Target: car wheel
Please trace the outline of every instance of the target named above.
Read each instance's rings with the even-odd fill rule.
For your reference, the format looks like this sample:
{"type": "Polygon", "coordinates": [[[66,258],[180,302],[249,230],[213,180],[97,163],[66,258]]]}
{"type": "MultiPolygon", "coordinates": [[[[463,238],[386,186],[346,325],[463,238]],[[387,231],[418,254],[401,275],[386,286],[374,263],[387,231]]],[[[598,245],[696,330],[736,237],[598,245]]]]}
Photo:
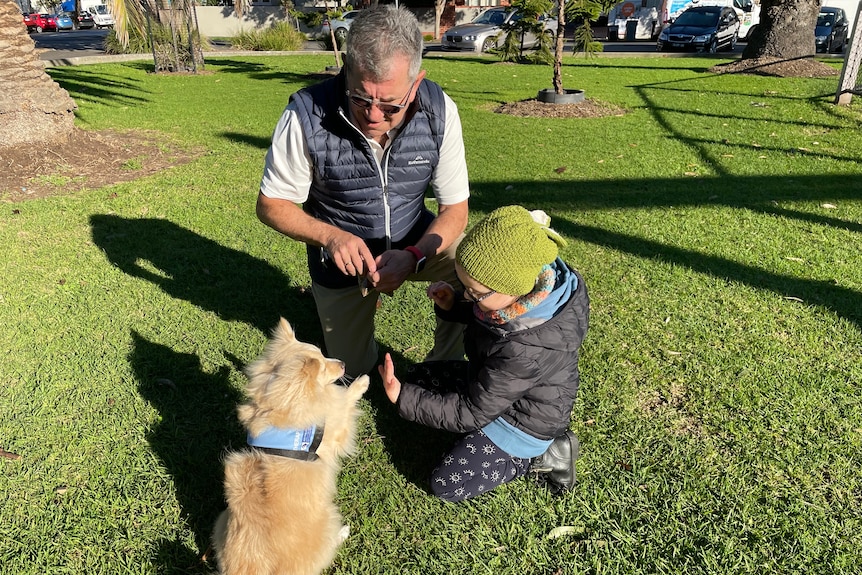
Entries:
{"type": "Polygon", "coordinates": [[[339,28],[335,30],[334,35],[336,39],[339,43],[343,43],[347,38],[348,30],[344,28],[339,28]]]}
{"type": "Polygon", "coordinates": [[[36,26],[35,28],[35,32],[37,33],[41,33],[43,32],[43,28],[40,26],[36,26]]]}
{"type": "Polygon", "coordinates": [[[487,37],[483,42],[481,48],[481,52],[487,52],[491,50],[496,48],[496,40],[492,37],[487,37]]]}
{"type": "Polygon", "coordinates": [[[707,50],[709,54],[713,54],[717,53],[718,49],[718,42],[717,38],[713,38],[709,45],[707,50]]]}

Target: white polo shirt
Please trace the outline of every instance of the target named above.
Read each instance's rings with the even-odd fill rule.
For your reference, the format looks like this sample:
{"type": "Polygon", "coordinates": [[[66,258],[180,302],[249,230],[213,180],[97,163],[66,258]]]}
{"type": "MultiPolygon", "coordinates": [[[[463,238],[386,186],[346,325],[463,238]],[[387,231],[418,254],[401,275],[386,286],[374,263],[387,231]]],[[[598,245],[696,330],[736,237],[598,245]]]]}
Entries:
{"type": "MultiPolygon", "coordinates": [[[[266,155],[265,166],[260,188],[261,193],[268,197],[287,200],[299,204],[307,200],[312,180],[312,164],[300,120],[297,115],[295,103],[291,102],[286,108],[275,128],[271,145],[266,155]]],[[[456,104],[448,95],[444,93],[445,109],[445,128],[439,154],[439,162],[432,175],[431,184],[436,201],[441,205],[450,205],[462,202],[469,198],[469,185],[461,123],[456,104]]],[[[377,156],[378,164],[382,161],[383,153],[398,132],[400,126],[390,130],[384,147],[371,138],[366,138],[377,156]]]]}

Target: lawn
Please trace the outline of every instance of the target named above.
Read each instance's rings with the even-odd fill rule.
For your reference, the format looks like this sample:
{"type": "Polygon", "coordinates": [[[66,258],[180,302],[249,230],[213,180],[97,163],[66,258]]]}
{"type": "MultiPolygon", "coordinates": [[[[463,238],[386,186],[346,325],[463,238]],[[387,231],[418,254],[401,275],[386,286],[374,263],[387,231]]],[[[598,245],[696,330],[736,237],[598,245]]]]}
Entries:
{"type": "MultiPolygon", "coordinates": [[[[582,442],[578,486],[560,499],[523,480],[462,505],[445,504],[426,494],[425,477],[451,437],[398,420],[375,378],[363,404],[359,454],[344,465],[337,499],[352,532],[329,573],[572,575],[577,574],[858,573],[862,533],[862,104],[839,108],[831,104],[838,80],[711,75],[708,58],[566,58],[563,85],[627,110],[624,115],[591,119],[526,119],[493,113],[500,103],[530,98],[551,84],[551,68],[500,64],[486,59],[428,59],[425,67],[456,101],[462,115],[472,187],[471,220],[511,202],[545,210],[569,243],[562,256],[582,272],[591,294],[591,327],[581,353],[582,384],[571,422],[582,442]]],[[[289,96],[333,61],[325,56],[208,58],[205,75],[152,75],[146,61],[51,69],[79,105],[77,124],[84,129],[145,130],[160,133],[174,145],[205,150],[194,162],[110,188],[59,193],[45,199],[1,204],[0,334],[0,574],[209,573],[214,566],[201,561],[216,515],[224,508],[220,456],[245,442],[234,412],[244,385],[242,366],[257,356],[279,315],[291,320],[302,340],[321,342],[302,248],[257,221],[254,204],[269,136],[289,96]]],[[[403,364],[420,360],[431,345],[433,314],[419,285],[382,299],[377,338],[403,364]]]]}

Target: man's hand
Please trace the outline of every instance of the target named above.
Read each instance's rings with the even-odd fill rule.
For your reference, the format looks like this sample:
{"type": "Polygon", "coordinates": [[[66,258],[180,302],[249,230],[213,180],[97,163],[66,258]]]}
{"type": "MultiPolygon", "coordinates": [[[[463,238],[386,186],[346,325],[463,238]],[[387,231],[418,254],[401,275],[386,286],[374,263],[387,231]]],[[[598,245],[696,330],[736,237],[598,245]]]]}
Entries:
{"type": "Polygon", "coordinates": [[[388,398],[393,404],[396,403],[400,394],[401,387],[401,383],[396,377],[393,362],[389,353],[385,354],[384,363],[377,367],[383,381],[384,388],[388,398]]]}
{"type": "Polygon", "coordinates": [[[372,254],[363,240],[355,235],[343,231],[339,231],[330,236],[325,243],[324,247],[330,255],[333,263],[345,274],[351,276],[372,275],[377,273],[377,265],[372,254]]]}
{"type": "Polygon", "coordinates": [[[446,311],[450,310],[453,306],[455,301],[455,291],[453,287],[446,282],[442,281],[438,281],[430,285],[426,291],[428,297],[440,308],[446,311]]]}
{"type": "Polygon", "coordinates": [[[402,250],[389,250],[378,256],[374,262],[375,266],[375,272],[369,273],[368,278],[375,290],[384,293],[392,293],[404,283],[409,275],[415,271],[416,260],[412,253],[402,250]]]}

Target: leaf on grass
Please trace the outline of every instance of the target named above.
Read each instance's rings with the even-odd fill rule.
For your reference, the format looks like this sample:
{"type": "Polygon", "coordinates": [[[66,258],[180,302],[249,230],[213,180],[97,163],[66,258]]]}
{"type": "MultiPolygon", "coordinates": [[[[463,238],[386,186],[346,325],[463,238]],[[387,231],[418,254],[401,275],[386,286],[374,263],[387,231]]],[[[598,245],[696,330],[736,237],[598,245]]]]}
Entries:
{"type": "Polygon", "coordinates": [[[562,166],[554,169],[555,172],[559,174],[564,173],[567,169],[567,167],[566,166],[562,166]]]}
{"type": "Polygon", "coordinates": [[[664,350],[664,353],[671,356],[679,356],[683,354],[680,352],[675,351],[671,350],[664,350]]]}
{"type": "Polygon", "coordinates": [[[797,150],[801,152],[810,152],[811,150],[807,148],[802,147],[798,147],[797,150]]]}
{"type": "Polygon", "coordinates": [[[790,256],[784,258],[787,260],[801,263],[805,261],[801,258],[795,257],[788,257],[790,256]]]}
{"type": "Polygon", "coordinates": [[[20,458],[20,455],[19,455],[15,453],[9,452],[2,448],[0,448],[0,457],[6,458],[7,459],[16,460],[20,458]]]}
{"type": "Polygon", "coordinates": [[[591,426],[595,424],[595,420],[591,418],[591,419],[586,420],[584,423],[584,425],[591,426]]]}
{"type": "Polygon", "coordinates": [[[57,487],[56,487],[54,491],[56,494],[61,495],[66,493],[68,489],[69,488],[65,485],[61,485],[57,487]]]}
{"type": "Polygon", "coordinates": [[[510,191],[515,188],[514,187],[513,185],[507,185],[505,188],[506,191],[510,191]]]}
{"type": "Polygon", "coordinates": [[[155,381],[156,384],[162,386],[168,387],[171,389],[175,390],[177,389],[175,384],[172,380],[165,378],[157,378],[155,381]]]}
{"type": "Polygon", "coordinates": [[[837,207],[836,205],[829,203],[828,203],[821,204],[821,207],[827,209],[836,209],[837,207]]]}
{"type": "Polygon", "coordinates": [[[601,159],[603,160],[598,160],[597,164],[598,163],[604,163],[605,160],[601,159]]]}
{"type": "Polygon", "coordinates": [[[632,471],[632,465],[629,463],[622,461],[617,461],[616,463],[622,470],[627,471],[632,471]]]}
{"type": "Polygon", "coordinates": [[[800,298],[792,296],[784,296],[784,299],[787,300],[799,302],[801,303],[805,301],[804,300],[800,298]]]}
{"type": "Polygon", "coordinates": [[[683,175],[688,176],[695,176],[699,175],[695,172],[692,172],[688,171],[683,173],[685,174],[683,175]]]}
{"type": "Polygon", "coordinates": [[[547,538],[549,539],[553,539],[568,535],[578,534],[582,534],[584,532],[584,528],[575,526],[568,525],[566,526],[560,526],[553,529],[548,533],[547,538]]]}
{"type": "Polygon", "coordinates": [[[732,158],[735,156],[732,154],[723,154],[722,157],[728,158],[732,158]]]}
{"type": "Polygon", "coordinates": [[[763,155],[758,156],[759,159],[766,159],[767,156],[763,155]]]}

